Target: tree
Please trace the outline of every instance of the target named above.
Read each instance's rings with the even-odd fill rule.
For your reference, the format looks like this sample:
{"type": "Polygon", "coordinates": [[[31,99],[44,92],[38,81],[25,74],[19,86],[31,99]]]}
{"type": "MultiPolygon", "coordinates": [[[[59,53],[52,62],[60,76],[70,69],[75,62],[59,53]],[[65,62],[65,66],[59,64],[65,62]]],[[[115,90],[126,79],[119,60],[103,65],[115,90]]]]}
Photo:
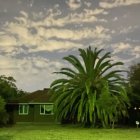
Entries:
{"type": "Polygon", "coordinates": [[[5,103],[4,99],[0,96],[0,112],[3,112],[5,108],[5,103]]]}
{"type": "Polygon", "coordinates": [[[1,75],[0,78],[0,124],[2,124],[2,125],[7,123],[9,119],[9,114],[8,114],[5,106],[7,102],[8,103],[11,100],[16,99],[16,98],[24,93],[23,91],[17,89],[15,82],[16,82],[14,78],[12,77],[7,77],[3,75],[1,75]]]}
{"type": "Polygon", "coordinates": [[[16,81],[15,80],[13,77],[7,77],[3,75],[1,75],[0,78],[0,96],[7,102],[10,100],[15,98],[15,96],[16,98],[18,94],[18,90],[15,84],[16,81]]]}
{"type": "Polygon", "coordinates": [[[69,55],[68,57],[64,57],[64,61],[65,60],[73,66],[69,68],[63,68],[58,72],[54,73],[65,75],[65,78],[58,79],[51,83],[51,89],[54,94],[55,105],[56,117],[61,121],[64,119],[69,120],[73,120],[88,126],[94,125],[95,127],[98,123],[101,123],[103,127],[108,127],[110,123],[116,121],[121,116],[125,116],[127,113],[127,106],[129,103],[123,84],[124,79],[122,77],[119,73],[123,71],[117,70],[112,69],[113,67],[124,64],[121,62],[111,63],[110,52],[104,54],[102,49],[98,50],[96,47],[93,51],[90,47],[85,50],[79,48],[80,58],[78,58],[73,55],[69,55]]]}
{"type": "Polygon", "coordinates": [[[127,88],[128,95],[130,100],[131,106],[128,111],[129,113],[129,119],[127,120],[129,125],[135,125],[135,122],[140,119],[140,114],[139,110],[140,106],[140,63],[136,63],[138,64],[134,64],[130,66],[130,69],[128,73],[128,82],[126,86],[127,88]]]}
{"type": "Polygon", "coordinates": [[[129,94],[130,100],[133,107],[136,106],[138,106],[140,103],[140,63],[133,65],[130,67],[130,70],[128,74],[129,86],[128,85],[129,92],[128,90],[129,94]]]}
{"type": "Polygon", "coordinates": [[[5,108],[5,104],[6,104],[3,98],[0,96],[0,126],[2,124],[6,124],[9,118],[8,114],[6,112],[5,108]]]}

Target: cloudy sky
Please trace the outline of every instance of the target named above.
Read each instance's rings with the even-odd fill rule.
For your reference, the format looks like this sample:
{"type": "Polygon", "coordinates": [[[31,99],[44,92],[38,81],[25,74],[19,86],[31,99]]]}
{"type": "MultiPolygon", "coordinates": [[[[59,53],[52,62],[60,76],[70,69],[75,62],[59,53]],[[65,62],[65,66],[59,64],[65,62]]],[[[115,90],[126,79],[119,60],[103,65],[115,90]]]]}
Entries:
{"type": "Polygon", "coordinates": [[[49,87],[50,83],[57,77],[53,72],[58,70],[67,64],[62,59],[62,57],[72,54],[77,55],[78,48],[86,48],[90,45],[93,47],[103,48],[107,51],[112,51],[112,59],[116,61],[121,61],[125,63],[126,70],[132,64],[140,61],[140,0],[0,0],[0,75],[9,75],[14,77],[17,81],[18,88],[28,91],[32,91],[49,87]]]}

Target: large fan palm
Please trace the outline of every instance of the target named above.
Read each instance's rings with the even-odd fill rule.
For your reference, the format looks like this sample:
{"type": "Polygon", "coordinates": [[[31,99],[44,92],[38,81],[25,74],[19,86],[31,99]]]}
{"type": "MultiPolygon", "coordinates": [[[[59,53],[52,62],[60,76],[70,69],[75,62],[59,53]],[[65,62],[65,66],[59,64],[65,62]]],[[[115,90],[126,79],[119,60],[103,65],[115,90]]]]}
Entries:
{"type": "Polygon", "coordinates": [[[128,102],[127,96],[123,87],[123,80],[119,72],[123,71],[111,69],[118,65],[122,65],[123,62],[111,63],[110,57],[110,53],[108,52],[104,54],[102,49],[98,50],[96,48],[92,51],[90,46],[87,50],[79,49],[81,59],[71,55],[67,56],[69,57],[64,57],[64,60],[68,61],[74,68],[62,68],[59,72],[55,72],[66,76],[66,78],[59,79],[54,81],[51,85],[51,89],[53,90],[55,99],[55,105],[56,117],[60,120],[66,119],[73,120],[85,124],[91,124],[96,125],[99,121],[103,127],[109,126],[110,123],[115,121],[119,116],[126,115],[126,106],[128,102]]]}

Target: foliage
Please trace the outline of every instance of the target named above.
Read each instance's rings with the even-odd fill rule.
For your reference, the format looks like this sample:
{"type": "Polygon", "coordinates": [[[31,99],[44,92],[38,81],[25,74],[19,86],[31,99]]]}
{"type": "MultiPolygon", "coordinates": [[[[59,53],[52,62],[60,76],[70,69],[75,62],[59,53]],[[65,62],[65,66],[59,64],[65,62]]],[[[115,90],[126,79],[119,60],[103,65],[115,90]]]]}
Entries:
{"type": "Polygon", "coordinates": [[[56,72],[57,74],[61,74],[66,76],[66,78],[56,79],[51,85],[51,89],[54,93],[56,116],[61,122],[63,119],[76,121],[81,123],[85,125],[92,125],[96,126],[97,122],[101,122],[103,127],[108,127],[110,123],[116,121],[121,116],[125,116],[127,113],[126,108],[128,101],[127,95],[123,86],[124,79],[122,77],[119,73],[123,71],[117,70],[112,69],[113,67],[124,64],[121,62],[111,63],[110,52],[104,54],[102,49],[98,50],[96,47],[93,52],[90,46],[87,50],[79,49],[80,58],[71,55],[63,58],[74,67],[70,68],[61,68],[60,72],[56,72]]]}
{"type": "Polygon", "coordinates": [[[5,102],[3,98],[0,96],[0,112],[4,111],[5,106],[5,102]]]}
{"type": "Polygon", "coordinates": [[[3,75],[1,75],[0,78],[0,124],[2,124],[2,125],[7,123],[9,118],[9,116],[6,109],[5,108],[5,104],[11,100],[16,99],[16,98],[25,94],[26,93],[21,90],[18,90],[15,84],[16,81],[15,80],[13,77],[7,77],[3,75]]]}
{"type": "Polygon", "coordinates": [[[5,98],[6,103],[9,99],[10,100],[16,97],[18,93],[18,90],[15,84],[15,79],[12,77],[7,77],[3,75],[1,76],[0,77],[0,95],[4,100],[5,98]]]}
{"type": "Polygon", "coordinates": [[[128,91],[130,99],[132,106],[139,105],[140,101],[140,63],[133,65],[130,67],[130,72],[129,70],[128,76],[129,84],[127,90],[128,88],[128,91]]]}
{"type": "Polygon", "coordinates": [[[2,110],[4,111],[0,112],[0,125],[4,125],[7,124],[7,123],[9,119],[9,114],[5,111],[7,110],[2,110]]]}
{"type": "Polygon", "coordinates": [[[3,98],[0,96],[0,126],[2,124],[6,124],[8,120],[9,117],[7,113],[6,114],[5,105],[6,104],[3,98]]]}

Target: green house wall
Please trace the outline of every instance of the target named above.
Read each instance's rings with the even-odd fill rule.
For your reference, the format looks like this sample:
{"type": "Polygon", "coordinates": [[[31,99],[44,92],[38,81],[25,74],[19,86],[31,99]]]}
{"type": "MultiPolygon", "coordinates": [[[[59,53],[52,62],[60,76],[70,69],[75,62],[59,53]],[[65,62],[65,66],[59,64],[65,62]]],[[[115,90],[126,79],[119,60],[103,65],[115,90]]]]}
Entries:
{"type": "Polygon", "coordinates": [[[27,115],[23,115],[19,114],[19,104],[17,107],[14,111],[14,118],[15,122],[54,122],[55,118],[54,120],[54,115],[41,115],[40,112],[40,104],[29,104],[29,111],[27,115]]]}

